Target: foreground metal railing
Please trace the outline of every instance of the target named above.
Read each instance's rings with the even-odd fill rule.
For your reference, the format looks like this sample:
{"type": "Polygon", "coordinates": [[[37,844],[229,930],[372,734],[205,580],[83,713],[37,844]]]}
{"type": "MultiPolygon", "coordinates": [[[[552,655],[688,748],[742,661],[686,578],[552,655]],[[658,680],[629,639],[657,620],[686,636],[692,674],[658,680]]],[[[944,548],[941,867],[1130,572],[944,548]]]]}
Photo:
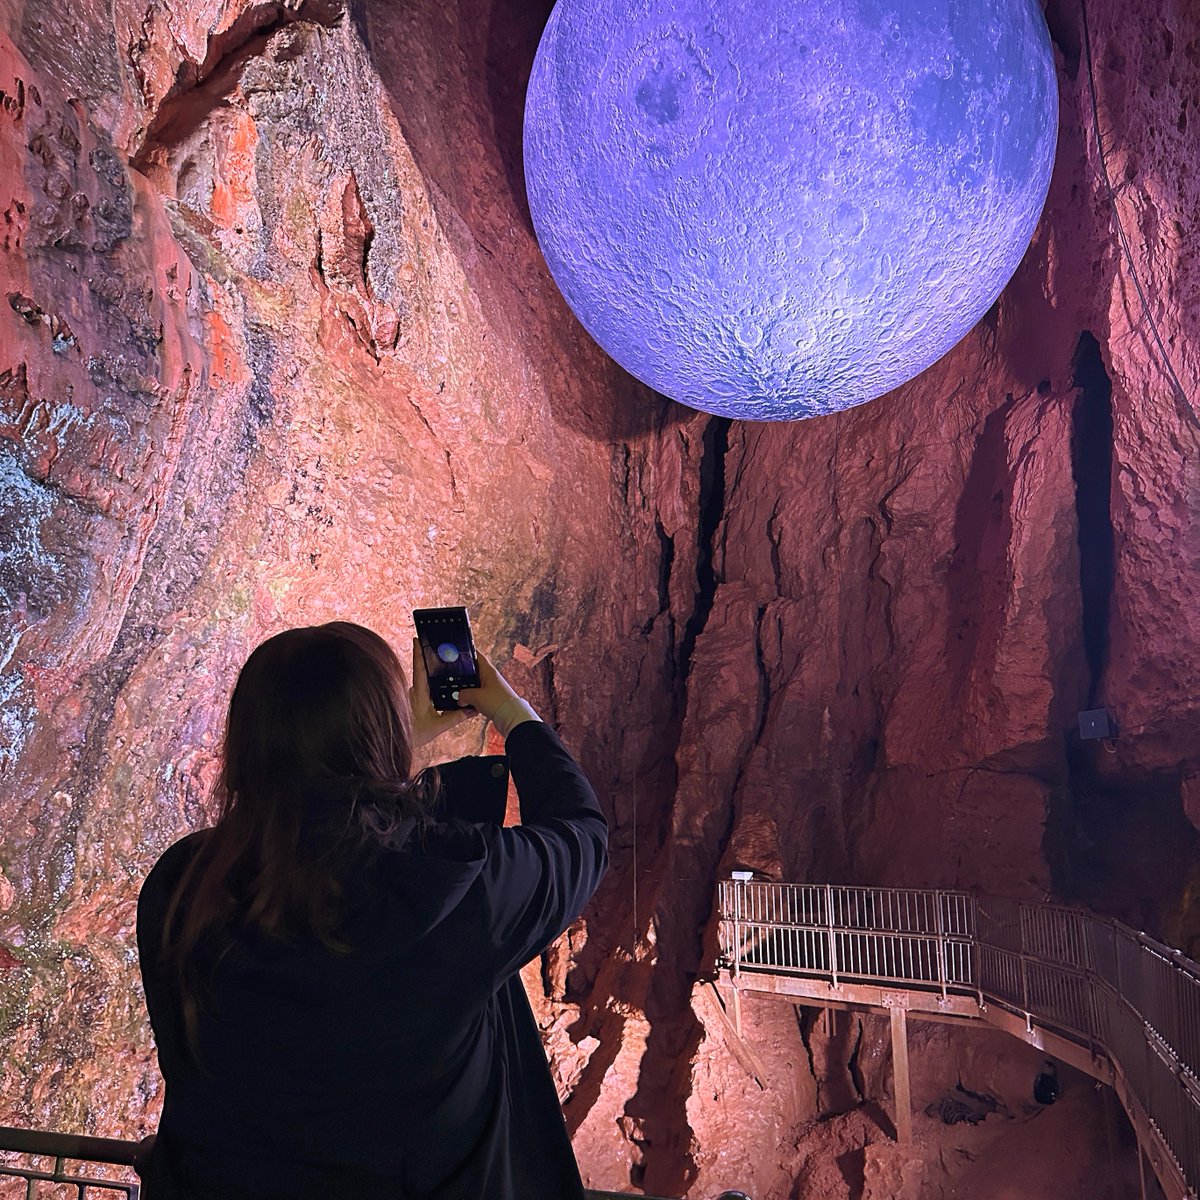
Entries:
{"type": "Polygon", "coordinates": [[[995,1004],[1024,1019],[1026,1031],[1040,1026],[1111,1061],[1172,1156],[1189,1195],[1200,1187],[1200,966],[1179,952],[1119,923],[1076,908],[943,891],[790,884],[732,880],[719,883],[720,957],[735,977],[742,971],[808,976],[826,980],[834,990],[845,984],[881,984],[976,999],[981,1009],[995,1004]]]}
{"type": "MultiPolygon", "coordinates": [[[[140,1186],[131,1172],[140,1143],[118,1140],[0,1127],[0,1154],[20,1156],[34,1161],[23,1163],[0,1161],[0,1177],[16,1178],[26,1183],[25,1200],[35,1200],[39,1195],[39,1184],[70,1185],[77,1200],[88,1200],[91,1192],[118,1193],[132,1200],[139,1200],[140,1186]],[[85,1174],[67,1163],[107,1164],[128,1167],[130,1179],[107,1179],[85,1174]],[[40,1165],[39,1160],[52,1160],[52,1166],[40,1165]]],[[[52,1193],[56,1198],[64,1195],[59,1187],[52,1193]]]]}
{"type": "MultiPolygon", "coordinates": [[[[132,1200],[139,1200],[140,1187],[135,1178],[112,1180],[92,1177],[67,1168],[67,1162],[114,1165],[132,1168],[146,1142],[136,1142],[12,1128],[0,1126],[0,1155],[17,1155],[32,1159],[53,1159],[53,1169],[48,1169],[35,1163],[21,1164],[0,1161],[0,1175],[26,1181],[25,1200],[36,1200],[41,1182],[74,1187],[76,1200],[89,1200],[89,1192],[93,1190],[122,1194],[132,1200]]],[[[585,1190],[585,1200],[626,1200],[635,1193],[585,1190]]],[[[743,1192],[726,1190],[716,1200],[750,1200],[743,1192]]],[[[638,1194],[641,1200],[665,1200],[638,1194]]],[[[55,1190],[54,1197],[61,1197],[61,1191],[55,1190]]]]}

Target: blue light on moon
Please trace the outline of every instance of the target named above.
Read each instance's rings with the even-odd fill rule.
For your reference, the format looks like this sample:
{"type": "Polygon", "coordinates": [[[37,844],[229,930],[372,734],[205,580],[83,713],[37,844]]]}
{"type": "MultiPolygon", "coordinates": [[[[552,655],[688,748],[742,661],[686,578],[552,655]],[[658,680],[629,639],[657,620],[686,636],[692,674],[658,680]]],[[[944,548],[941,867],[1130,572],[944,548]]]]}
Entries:
{"type": "Polygon", "coordinates": [[[439,659],[443,662],[449,664],[458,661],[460,654],[459,649],[453,643],[441,643],[438,647],[437,652],[439,659]]]}
{"type": "Polygon", "coordinates": [[[917,375],[954,345],[993,304],[1029,245],[1047,194],[1057,138],[1058,96],[1051,43],[1035,0],[557,0],[536,55],[525,106],[525,168],[531,214],[545,259],[567,302],[596,341],[628,371],[662,393],[708,413],[755,419],[791,419],[825,414],[868,401],[917,375]]]}

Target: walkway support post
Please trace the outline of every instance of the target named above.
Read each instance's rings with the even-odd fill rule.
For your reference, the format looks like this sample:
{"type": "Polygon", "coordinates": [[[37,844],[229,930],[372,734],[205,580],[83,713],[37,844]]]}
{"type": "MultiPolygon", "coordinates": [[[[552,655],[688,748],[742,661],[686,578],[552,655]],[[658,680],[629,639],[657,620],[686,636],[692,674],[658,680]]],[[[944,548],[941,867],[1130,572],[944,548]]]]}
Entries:
{"type": "Polygon", "coordinates": [[[889,1009],[893,1062],[895,1105],[895,1122],[897,1141],[902,1144],[912,1143],[912,1124],[911,1095],[907,1037],[907,1020],[905,1008],[894,1005],[889,1009]]]}

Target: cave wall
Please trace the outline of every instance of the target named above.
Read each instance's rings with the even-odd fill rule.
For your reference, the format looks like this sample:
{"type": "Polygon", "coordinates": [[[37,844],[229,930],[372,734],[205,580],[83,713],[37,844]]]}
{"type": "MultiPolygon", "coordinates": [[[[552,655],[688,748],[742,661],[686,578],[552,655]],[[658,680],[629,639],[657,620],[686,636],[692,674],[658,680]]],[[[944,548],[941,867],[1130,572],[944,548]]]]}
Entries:
{"type": "MultiPolygon", "coordinates": [[[[965,887],[1089,902],[1193,950],[1196,830],[1200,814],[1200,591],[1194,394],[1200,268],[1193,245],[1200,18],[1185,5],[1095,0],[1089,8],[1100,116],[1116,198],[1154,323],[1185,390],[1173,388],[1117,240],[1093,138],[1078,9],[1058,0],[1046,10],[1059,53],[1063,129],[1049,203],[1028,257],[997,304],[960,345],[919,379],[871,405],[815,422],[755,426],[692,414],[631,381],[590,343],[557,295],[532,238],[520,175],[523,84],[549,4],[296,0],[56,5],[0,0],[0,607],[0,1122],[133,1136],[153,1127],[162,1093],[136,980],[132,922],[139,880],[168,843],[204,822],[223,705],[240,662],[261,638],[286,625],[352,617],[406,646],[413,606],[469,602],[480,640],[579,752],[613,820],[613,869],[587,916],[526,975],[589,1182],[698,1195],[739,1184],[757,1196],[788,1195],[813,1122],[859,1103],[830,1082],[850,1052],[785,1009],[755,1017],[757,1075],[735,1051],[704,968],[714,947],[714,880],[739,864],[778,878],[965,887]],[[1108,704],[1122,735],[1106,748],[1072,735],[1077,709],[1108,704]]],[[[483,733],[458,732],[446,755],[480,749],[483,733]]]]}

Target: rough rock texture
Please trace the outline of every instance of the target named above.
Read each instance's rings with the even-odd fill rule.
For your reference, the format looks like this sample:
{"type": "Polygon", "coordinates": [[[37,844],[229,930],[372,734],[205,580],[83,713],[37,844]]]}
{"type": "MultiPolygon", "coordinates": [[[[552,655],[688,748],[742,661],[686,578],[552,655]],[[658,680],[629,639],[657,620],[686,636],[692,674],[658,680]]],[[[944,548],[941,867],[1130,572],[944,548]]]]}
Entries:
{"type": "MultiPolygon", "coordinates": [[[[1200,262],[1194,249],[1200,90],[1200,14],[1143,0],[1093,0],[1090,9],[1099,108],[1116,200],[1151,315],[1186,392],[1176,394],[1121,251],[1092,136],[1078,9],[1066,0],[1049,4],[1063,96],[1059,160],[1045,217],[1019,274],[976,331],[916,382],[852,413],[797,425],[742,425],[692,414],[635,385],[590,345],[551,286],[530,231],[520,174],[521,92],[548,4],[290,0],[56,5],[0,0],[0,1002],[2,1122],[136,1136],[154,1125],[161,1089],[136,980],[132,925],[138,882],[167,843],[203,822],[223,704],[238,665],[262,636],[290,624],[353,616],[405,644],[414,605],[468,601],[480,639],[582,755],[613,820],[613,870],[585,919],[527,973],[585,1175],[593,1184],[704,1197],[727,1185],[802,1200],[843,1156],[848,1197],[953,1186],[962,1165],[939,1129],[918,1126],[927,1152],[917,1164],[886,1149],[887,1027],[869,1019],[831,1031],[788,1008],[747,1004],[747,1039],[737,1044],[708,979],[715,943],[714,880],[737,864],[780,878],[968,887],[1081,900],[1196,951],[1195,823],[1200,805],[1200,544],[1194,391],[1200,262]],[[1113,744],[1078,741],[1075,712],[1107,704],[1121,729],[1113,744]]],[[[1052,1145],[1098,1127],[1092,1109],[1062,1107],[1052,1145]]],[[[1051,1195],[1100,1195],[1086,1164],[1051,1195]]],[[[953,1066],[963,1044],[931,1040],[929,1070],[953,1066]]],[[[450,755],[484,743],[473,728],[444,749],[450,755]]]]}
{"type": "MultiPolygon", "coordinates": [[[[754,1195],[790,1200],[951,1200],[962,1197],[981,1197],[987,1200],[1055,1200],[1063,1196],[1138,1196],[1140,1192],[1133,1136],[1115,1097],[1088,1077],[1065,1066],[1058,1069],[1061,1092],[1055,1104],[1043,1107],[1033,1099],[1032,1083],[1045,1061],[1037,1051],[991,1029],[949,1031],[944,1025],[910,1024],[914,1137],[909,1147],[894,1142],[894,1101],[884,1075],[872,1079],[869,1066],[863,1083],[878,1099],[848,1112],[808,1124],[780,1156],[789,1153],[793,1188],[765,1188],[754,1195]]],[[[1161,1195],[1152,1179],[1148,1195],[1161,1195]]]]}

